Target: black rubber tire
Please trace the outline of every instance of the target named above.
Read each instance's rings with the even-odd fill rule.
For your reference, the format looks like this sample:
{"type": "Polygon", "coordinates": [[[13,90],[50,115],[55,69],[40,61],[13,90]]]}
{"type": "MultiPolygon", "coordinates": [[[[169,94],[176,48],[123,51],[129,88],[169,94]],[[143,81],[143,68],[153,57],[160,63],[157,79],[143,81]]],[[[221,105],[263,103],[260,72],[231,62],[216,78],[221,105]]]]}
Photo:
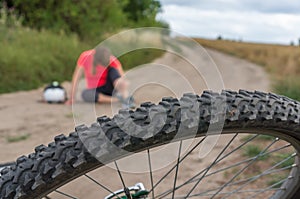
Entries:
{"type": "MultiPolygon", "coordinates": [[[[98,118],[98,122],[93,124],[89,127],[82,125],[75,128],[75,132],[70,133],[68,137],[61,135],[55,137],[55,141],[47,146],[41,145],[35,148],[35,152],[29,155],[18,158],[14,165],[2,170],[0,182],[0,199],[11,199],[15,198],[25,199],[40,198],[71,180],[103,165],[88,152],[87,148],[100,152],[101,160],[112,161],[121,158],[122,154],[116,153],[106,145],[103,137],[107,138],[117,147],[130,151],[140,151],[167,143],[176,135],[178,140],[185,139],[191,136],[191,132],[196,128],[197,136],[203,136],[209,126],[217,126],[221,124],[223,118],[225,118],[223,132],[238,130],[270,131],[275,132],[277,137],[292,137],[295,141],[294,145],[299,151],[300,130],[299,125],[300,103],[285,97],[256,91],[252,92],[242,90],[238,92],[228,91],[222,91],[221,94],[206,91],[200,96],[193,94],[186,94],[179,100],[172,98],[165,98],[157,105],[150,103],[143,103],[140,108],[134,111],[122,110],[111,119],[105,116],[98,118]],[[153,121],[159,124],[163,124],[163,128],[153,136],[149,136],[152,132],[151,128],[143,135],[131,136],[123,132],[124,128],[129,128],[125,123],[131,118],[137,124],[141,126],[146,125],[153,121]],[[192,115],[186,115],[195,109],[194,113],[199,113],[199,120],[195,120],[192,115]],[[167,117],[162,119],[161,112],[167,112],[167,117]]],[[[286,198],[293,198],[300,194],[299,187],[295,186],[295,190],[287,194],[286,198]]],[[[298,171],[296,182],[300,179],[298,171]]]]}

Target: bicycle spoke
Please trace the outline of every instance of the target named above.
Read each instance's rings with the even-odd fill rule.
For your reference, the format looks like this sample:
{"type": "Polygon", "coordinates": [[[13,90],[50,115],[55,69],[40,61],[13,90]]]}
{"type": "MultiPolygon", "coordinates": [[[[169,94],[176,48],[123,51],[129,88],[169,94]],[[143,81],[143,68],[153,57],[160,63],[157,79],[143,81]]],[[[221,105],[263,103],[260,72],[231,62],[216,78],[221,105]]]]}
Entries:
{"type": "Polygon", "coordinates": [[[189,197],[189,196],[194,190],[205,176],[208,172],[216,163],[219,158],[225,151],[230,145],[237,136],[238,134],[237,132],[232,138],[222,150],[221,152],[213,162],[206,170],[202,176],[196,183],[188,193],[186,196],[186,198],[189,197]]]}
{"type": "Polygon", "coordinates": [[[147,152],[148,154],[148,161],[150,173],[150,178],[152,193],[152,198],[154,199],[155,197],[155,195],[153,185],[153,176],[151,162],[150,154],[150,150],[148,148],[147,152]]]}
{"type": "Polygon", "coordinates": [[[126,186],[123,178],[118,166],[116,161],[114,161],[114,163],[116,167],[117,171],[121,181],[124,188],[126,188],[126,186]]]}
{"type": "Polygon", "coordinates": [[[124,180],[122,176],[121,171],[120,171],[116,161],[114,161],[114,163],[117,169],[118,173],[119,176],[122,183],[124,189],[124,193],[125,193],[127,199],[132,199],[129,189],[126,187],[124,180]]]}
{"type": "MultiPolygon", "coordinates": [[[[208,170],[210,169],[206,168],[204,169],[188,180],[182,184],[178,186],[173,190],[170,190],[163,193],[158,196],[162,197],[169,195],[173,191],[174,191],[182,187],[187,184],[191,183],[195,178],[208,170]]],[[[222,161],[220,160],[224,158],[222,158],[219,160],[218,159],[229,146],[231,144],[238,134],[237,132],[230,141],[223,149],[222,151],[215,160],[215,163],[219,162],[220,161],[222,161]]],[[[253,137],[251,140],[254,139],[253,137]]],[[[211,166],[213,164],[212,162],[211,166]]]]}
{"type": "Polygon", "coordinates": [[[77,198],[63,192],[57,190],[53,191],[64,196],[69,197],[67,198],[77,199],[77,198]]]}
{"type": "MultiPolygon", "coordinates": [[[[237,147],[233,150],[223,156],[219,159],[218,160],[216,163],[218,163],[235,152],[246,144],[250,142],[258,136],[259,135],[254,135],[254,136],[250,138],[246,141],[237,147]]],[[[202,174],[202,173],[206,171],[206,168],[202,170],[185,182],[175,188],[175,190],[176,190],[190,183],[196,181],[194,180],[198,180],[199,179],[194,179],[197,177],[202,174]]],[[[169,190],[165,192],[160,194],[159,196],[165,196],[171,193],[172,191],[173,190],[169,190]]]]}
{"type": "MultiPolygon", "coordinates": [[[[243,185],[242,185],[236,189],[229,195],[223,198],[224,199],[228,198],[231,195],[237,192],[246,186],[250,183],[254,181],[264,175],[271,171],[273,169],[280,165],[291,158],[296,156],[295,152],[293,155],[292,153],[292,155],[277,163],[267,170],[266,170],[260,174],[256,176],[249,181],[243,185]]],[[[280,169],[277,170],[280,171],[280,169]]]]}
{"type": "MultiPolygon", "coordinates": [[[[290,169],[295,166],[293,164],[292,166],[288,166],[283,168],[272,170],[269,171],[263,174],[261,174],[254,176],[244,179],[234,182],[228,184],[227,187],[229,186],[233,186],[244,182],[247,182],[259,176],[260,177],[268,175],[273,173],[277,173],[281,171],[288,170],[286,169],[290,169]]],[[[201,192],[201,194],[205,194],[210,192],[215,191],[219,189],[219,186],[218,188],[214,188],[203,192],[201,192]]],[[[234,192],[237,193],[241,193],[241,191],[236,191],[238,192],[234,192]]],[[[232,192],[227,192],[230,193],[234,193],[232,192]]],[[[221,193],[224,194],[224,192],[221,193]]]]}
{"type": "MultiPolygon", "coordinates": [[[[155,188],[169,175],[176,167],[176,165],[174,165],[161,179],[157,182],[149,192],[152,192],[154,188],[155,188]]],[[[179,163],[180,163],[191,153],[205,140],[205,137],[203,138],[189,151],[185,156],[180,159],[179,163]]]]}
{"type": "Polygon", "coordinates": [[[256,156],[255,156],[253,160],[249,162],[246,166],[234,175],[228,182],[221,186],[221,187],[212,197],[212,199],[220,192],[230,183],[244,171],[251,165],[255,162],[256,158],[257,159],[273,145],[280,139],[277,138],[262,151],[256,156]]]}
{"type": "MultiPolygon", "coordinates": [[[[265,189],[256,189],[242,190],[238,192],[237,193],[237,194],[248,193],[261,193],[265,191],[273,191],[282,190],[282,188],[277,188],[269,187],[265,189]]],[[[215,193],[197,193],[199,194],[194,194],[188,197],[190,198],[202,196],[211,196],[215,193]]],[[[229,194],[232,192],[221,192],[218,194],[222,195],[229,194]]],[[[184,198],[184,196],[180,196],[177,198],[184,198]]],[[[280,183],[282,183],[281,181],[280,183]]]]}
{"type": "MultiPolygon", "coordinates": [[[[256,198],[256,196],[263,192],[273,190],[273,187],[277,187],[275,186],[279,185],[283,183],[287,180],[289,179],[284,179],[270,186],[265,189],[263,189],[255,194],[256,195],[250,196],[247,198],[245,199],[249,199],[256,198]]],[[[279,188],[276,190],[283,190],[285,189],[279,188]]]]}
{"type": "Polygon", "coordinates": [[[83,175],[85,176],[92,181],[98,185],[102,188],[104,189],[113,195],[120,199],[120,197],[115,194],[114,193],[114,192],[109,189],[105,186],[100,183],[93,178],[91,177],[87,174],[83,175]]]}
{"type": "Polygon", "coordinates": [[[269,172],[265,172],[255,176],[250,177],[245,179],[230,183],[229,186],[230,186],[238,184],[245,182],[248,182],[252,180],[252,179],[256,179],[260,177],[261,177],[275,173],[276,173],[290,169],[294,167],[293,164],[292,166],[288,166],[283,168],[267,171],[269,172]]]}
{"type": "MultiPolygon", "coordinates": [[[[232,165],[222,168],[211,173],[206,175],[206,177],[209,177],[210,176],[221,172],[238,166],[253,160],[254,159],[256,158],[254,157],[250,158],[249,158],[245,160],[243,160],[232,165]]],[[[277,148],[271,151],[266,152],[262,154],[261,155],[261,156],[268,155],[272,153],[276,152],[291,146],[291,144],[286,144],[288,145],[285,145],[279,148],[277,148]]],[[[197,181],[198,179],[197,177],[195,180],[194,178],[191,182],[197,181]]],[[[221,160],[224,158],[222,157],[220,160],[221,160]]],[[[221,161],[216,162],[218,163],[221,161]]]]}
{"type": "Polygon", "coordinates": [[[175,176],[174,180],[173,189],[174,190],[172,194],[172,199],[174,199],[176,184],[178,174],[179,164],[181,151],[182,145],[182,141],[180,141],[179,149],[177,162],[176,166],[177,164],[176,169],[175,176]]]}
{"type": "MultiPolygon", "coordinates": [[[[217,160],[216,164],[220,162],[224,159],[226,158],[247,144],[252,141],[260,135],[257,134],[248,139],[244,142],[231,151],[226,154],[219,159],[217,160]]],[[[218,170],[211,173],[205,176],[207,177],[212,175],[223,171],[240,165],[253,160],[255,157],[251,158],[249,158],[245,160],[239,162],[235,164],[218,170]]],[[[199,180],[200,179],[196,177],[200,176],[203,172],[205,172],[207,168],[205,168],[185,182],[178,186],[177,186],[175,190],[176,190],[188,184],[199,180]]],[[[266,155],[270,153],[276,152],[283,149],[291,146],[291,144],[287,144],[279,148],[274,149],[271,151],[266,152],[261,155],[266,155]]],[[[159,196],[165,196],[171,193],[172,191],[171,189],[160,194],[159,196]]]]}

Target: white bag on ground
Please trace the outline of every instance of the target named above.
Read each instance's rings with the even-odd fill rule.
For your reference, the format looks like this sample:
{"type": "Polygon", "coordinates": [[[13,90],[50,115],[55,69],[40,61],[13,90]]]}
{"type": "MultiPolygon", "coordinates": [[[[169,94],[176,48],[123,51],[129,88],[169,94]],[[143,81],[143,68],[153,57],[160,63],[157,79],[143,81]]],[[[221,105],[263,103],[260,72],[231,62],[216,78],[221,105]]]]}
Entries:
{"type": "Polygon", "coordinates": [[[49,103],[64,103],[67,99],[67,94],[65,89],[56,81],[54,81],[44,89],[43,94],[44,101],[48,102],[49,103]]]}

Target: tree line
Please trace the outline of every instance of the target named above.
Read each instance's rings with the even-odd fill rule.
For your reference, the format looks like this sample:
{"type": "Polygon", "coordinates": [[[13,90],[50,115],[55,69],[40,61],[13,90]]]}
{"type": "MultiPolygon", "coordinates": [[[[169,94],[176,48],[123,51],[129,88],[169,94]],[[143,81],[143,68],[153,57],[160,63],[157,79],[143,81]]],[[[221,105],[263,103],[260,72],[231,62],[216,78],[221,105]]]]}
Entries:
{"type": "Polygon", "coordinates": [[[145,27],[153,26],[156,27],[168,27],[167,23],[157,20],[157,15],[162,11],[160,2],[156,0],[83,0],[18,0],[1,0],[0,7],[5,6],[15,14],[22,19],[22,24],[27,27],[33,28],[38,30],[47,29],[56,32],[75,33],[83,40],[90,41],[102,39],[106,36],[115,32],[126,28],[145,27]]]}

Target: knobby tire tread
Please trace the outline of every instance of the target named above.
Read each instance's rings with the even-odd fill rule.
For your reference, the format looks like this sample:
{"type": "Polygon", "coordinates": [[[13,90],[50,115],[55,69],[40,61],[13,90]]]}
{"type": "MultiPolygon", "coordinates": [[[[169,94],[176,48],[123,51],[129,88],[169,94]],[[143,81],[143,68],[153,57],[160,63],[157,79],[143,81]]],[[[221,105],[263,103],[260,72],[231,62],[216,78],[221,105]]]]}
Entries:
{"type": "Polygon", "coordinates": [[[44,195],[67,182],[87,172],[103,165],[90,152],[105,161],[110,162],[123,156],[113,151],[113,147],[106,145],[107,139],[117,147],[134,152],[143,150],[166,143],[175,138],[179,139],[192,136],[192,131],[196,131],[198,136],[205,134],[209,126],[216,127],[225,119],[223,130],[249,129],[273,130],[283,132],[299,141],[300,137],[299,119],[300,115],[300,103],[286,97],[270,93],[265,93],[257,91],[253,92],[242,90],[237,92],[225,90],[220,93],[216,93],[205,90],[201,96],[194,94],[185,94],[180,100],[171,97],[163,98],[161,102],[156,105],[150,102],[144,103],[134,111],[128,110],[120,110],[118,114],[111,118],[104,116],[98,118],[97,122],[88,127],[84,125],[78,126],[69,136],[59,135],[55,137],[54,141],[46,146],[42,145],[35,147],[35,152],[26,156],[19,157],[13,165],[2,170],[0,180],[0,199],[27,199],[38,198],[44,195]],[[139,127],[146,127],[151,123],[155,124],[147,128],[133,129],[139,127]],[[130,125],[129,120],[134,121],[135,126],[130,125]],[[156,126],[163,126],[157,132],[156,126]],[[193,117],[198,113],[198,119],[193,117]],[[126,132],[133,132],[130,136],[126,132]],[[146,131],[139,129],[148,129],[146,131]]]}

